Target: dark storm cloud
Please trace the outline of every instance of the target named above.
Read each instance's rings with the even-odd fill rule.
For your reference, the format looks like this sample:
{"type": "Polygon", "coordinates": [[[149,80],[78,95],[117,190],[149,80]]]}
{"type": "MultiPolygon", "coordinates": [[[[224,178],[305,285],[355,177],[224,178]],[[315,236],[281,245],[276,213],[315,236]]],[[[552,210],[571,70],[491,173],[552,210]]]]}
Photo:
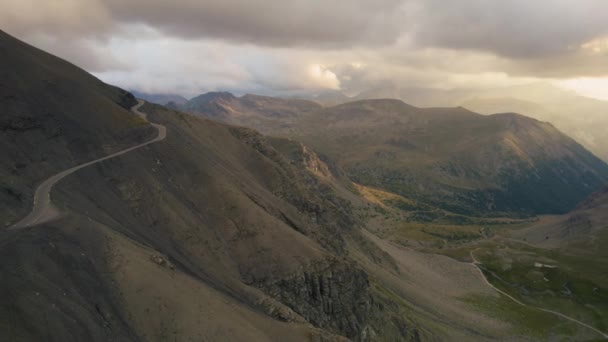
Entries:
{"type": "Polygon", "coordinates": [[[17,37],[67,59],[91,71],[102,72],[118,82],[136,82],[157,87],[183,87],[187,80],[196,79],[189,87],[193,93],[202,87],[237,86],[242,83],[272,90],[281,89],[340,88],[354,92],[385,83],[440,87],[507,84],[515,79],[543,78],[608,77],[608,0],[233,0],[3,0],[0,16],[0,27],[17,37]],[[231,51],[211,60],[219,46],[231,51]]]}
{"type": "Polygon", "coordinates": [[[269,46],[328,48],[346,48],[354,46],[380,46],[389,45],[401,37],[410,37],[417,46],[431,46],[454,49],[468,49],[486,51],[512,59],[539,58],[570,54],[589,40],[608,34],[608,8],[605,0],[460,0],[456,1],[434,0],[291,0],[234,0],[212,1],[178,0],[174,1],[154,0],[102,0],[112,17],[122,22],[142,22],[175,36],[193,39],[204,37],[269,46]]]}
{"type": "Polygon", "coordinates": [[[278,0],[238,0],[204,1],[184,0],[172,1],[150,0],[105,0],[114,18],[124,22],[141,22],[156,28],[168,34],[185,38],[214,38],[267,46],[301,46],[327,48],[359,46],[374,46],[392,43],[401,35],[403,14],[401,10],[402,0],[377,0],[373,1],[361,0],[296,0],[292,1],[278,0]]]}
{"type": "Polygon", "coordinates": [[[104,36],[116,34],[121,26],[140,23],[156,29],[167,35],[194,40],[211,38],[235,43],[248,43],[260,46],[332,49],[390,46],[401,38],[412,42],[412,48],[431,47],[486,51],[511,59],[540,58],[573,54],[585,43],[595,38],[608,35],[608,6],[605,0],[460,0],[456,1],[434,0],[238,0],[61,0],[46,2],[31,0],[6,0],[0,15],[0,20],[10,32],[18,34],[35,31],[64,36],[104,36]]]}

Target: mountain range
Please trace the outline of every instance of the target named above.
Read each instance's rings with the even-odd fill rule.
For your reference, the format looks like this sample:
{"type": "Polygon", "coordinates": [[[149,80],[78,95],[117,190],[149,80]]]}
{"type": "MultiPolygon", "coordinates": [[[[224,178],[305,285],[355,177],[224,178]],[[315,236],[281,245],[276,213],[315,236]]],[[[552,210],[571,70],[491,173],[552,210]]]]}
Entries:
{"type": "Polygon", "coordinates": [[[560,130],[574,138],[588,149],[604,160],[608,161],[608,139],[601,128],[608,125],[608,102],[586,97],[547,83],[533,83],[515,86],[481,89],[455,89],[449,90],[389,85],[372,88],[351,97],[345,95],[339,91],[327,91],[306,98],[322,104],[330,106],[359,100],[392,98],[399,99],[416,106],[425,107],[441,106],[446,107],[454,107],[461,106],[479,113],[489,115],[499,113],[516,112],[543,121],[551,122],[560,130]]]}
{"type": "Polygon", "coordinates": [[[397,100],[385,99],[356,101],[334,106],[324,107],[312,101],[273,98],[250,95],[236,97],[228,93],[208,93],[191,100],[183,106],[183,110],[225,122],[254,128],[263,133],[302,141],[347,172],[354,181],[366,186],[377,187],[429,205],[465,215],[480,215],[514,213],[542,214],[567,212],[608,181],[608,166],[583,147],[548,123],[512,113],[481,115],[461,107],[449,108],[418,108],[397,100]]]}

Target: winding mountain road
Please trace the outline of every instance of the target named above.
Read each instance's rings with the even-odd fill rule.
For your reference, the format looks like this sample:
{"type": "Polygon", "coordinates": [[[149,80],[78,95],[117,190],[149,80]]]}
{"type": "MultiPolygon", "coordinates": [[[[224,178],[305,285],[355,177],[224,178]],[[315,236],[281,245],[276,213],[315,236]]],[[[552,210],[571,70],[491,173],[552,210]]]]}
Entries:
{"type": "Polygon", "coordinates": [[[482,270],[479,266],[481,264],[476,258],[474,254],[480,248],[478,248],[469,252],[472,261],[471,265],[475,267],[479,271],[485,283],[496,291],[505,296],[517,304],[522,306],[527,307],[549,313],[570,321],[592,330],[601,335],[604,339],[608,339],[608,334],[597,329],[590,325],[563,314],[555,311],[533,306],[524,303],[518,300],[512,296],[501,290],[496,287],[489,282],[482,270]]]}
{"type": "MultiPolygon", "coordinates": [[[[91,161],[85,163],[63,171],[47,179],[37,187],[34,196],[33,208],[29,214],[21,220],[8,228],[10,230],[15,230],[29,227],[49,221],[57,217],[59,211],[53,206],[50,195],[53,186],[63,178],[83,168],[106,160],[120,156],[153,143],[161,141],[166,138],[166,127],[155,123],[149,123],[157,129],[158,135],[153,139],[144,143],[128,148],[107,156],[91,161]]],[[[139,111],[139,108],[146,102],[142,100],[138,100],[138,104],[130,108],[133,112],[148,122],[146,114],[139,111]]]]}

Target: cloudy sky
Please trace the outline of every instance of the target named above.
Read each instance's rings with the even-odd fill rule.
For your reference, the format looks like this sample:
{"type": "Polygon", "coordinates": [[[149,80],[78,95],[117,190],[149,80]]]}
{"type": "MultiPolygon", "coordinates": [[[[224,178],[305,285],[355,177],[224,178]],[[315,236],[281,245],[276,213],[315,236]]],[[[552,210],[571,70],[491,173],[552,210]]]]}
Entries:
{"type": "Polygon", "coordinates": [[[352,0],[96,0],[1,0],[0,29],[77,64],[108,82],[127,88],[150,92],[175,93],[191,96],[214,89],[271,94],[310,92],[334,89],[350,94],[381,86],[452,88],[488,88],[546,81],[576,90],[586,95],[608,100],[608,2],[604,0],[352,0]]]}

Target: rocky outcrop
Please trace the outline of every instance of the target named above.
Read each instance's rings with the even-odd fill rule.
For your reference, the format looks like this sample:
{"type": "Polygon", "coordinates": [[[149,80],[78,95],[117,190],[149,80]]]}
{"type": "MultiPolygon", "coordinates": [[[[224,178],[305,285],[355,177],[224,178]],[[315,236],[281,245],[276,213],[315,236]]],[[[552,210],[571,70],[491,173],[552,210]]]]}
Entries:
{"type": "Polygon", "coordinates": [[[320,261],[301,270],[287,277],[265,281],[256,285],[269,295],[288,307],[304,319],[317,327],[345,336],[354,341],[392,340],[397,341],[420,341],[420,333],[413,323],[406,319],[407,315],[398,297],[369,278],[367,273],[360,269],[357,264],[345,258],[336,258],[320,261]]]}
{"type": "Polygon", "coordinates": [[[348,261],[336,259],[322,261],[288,277],[277,280],[273,280],[257,285],[271,296],[288,306],[315,326],[330,330],[346,336],[352,339],[360,339],[368,327],[369,315],[372,304],[372,298],[369,291],[370,287],[367,274],[348,261]]]}
{"type": "MultiPolygon", "coordinates": [[[[351,231],[353,227],[361,224],[354,220],[350,203],[336,196],[333,190],[326,184],[320,182],[316,175],[304,165],[305,156],[301,164],[293,164],[282,154],[278,152],[265,136],[251,129],[243,128],[231,128],[230,132],[238,139],[278,165],[281,170],[268,182],[273,194],[289,203],[308,218],[308,222],[296,222],[283,213],[279,212],[269,212],[296,230],[314,239],[324,247],[339,254],[344,254],[346,250],[343,233],[351,231]]],[[[262,205],[258,200],[257,204],[269,211],[269,206],[262,205]]],[[[329,169],[325,165],[325,172],[330,173],[329,169]]],[[[319,159],[317,163],[322,163],[319,159]]]]}

